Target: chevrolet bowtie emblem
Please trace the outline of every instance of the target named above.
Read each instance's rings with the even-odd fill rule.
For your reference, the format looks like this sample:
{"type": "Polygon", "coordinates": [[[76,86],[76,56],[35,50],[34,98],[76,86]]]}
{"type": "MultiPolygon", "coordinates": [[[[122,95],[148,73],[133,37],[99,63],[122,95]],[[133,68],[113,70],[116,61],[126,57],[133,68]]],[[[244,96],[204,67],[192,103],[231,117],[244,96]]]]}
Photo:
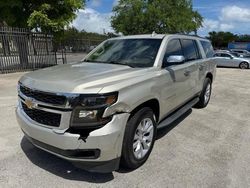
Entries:
{"type": "Polygon", "coordinates": [[[25,102],[26,106],[30,109],[32,109],[35,105],[35,103],[31,100],[33,99],[26,99],[25,102]]]}

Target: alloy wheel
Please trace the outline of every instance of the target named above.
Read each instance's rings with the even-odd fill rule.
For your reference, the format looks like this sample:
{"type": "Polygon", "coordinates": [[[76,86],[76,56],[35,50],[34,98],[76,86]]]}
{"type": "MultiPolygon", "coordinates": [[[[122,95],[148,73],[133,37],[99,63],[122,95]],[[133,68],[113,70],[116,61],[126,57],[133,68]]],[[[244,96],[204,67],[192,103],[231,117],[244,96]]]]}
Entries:
{"type": "Polygon", "coordinates": [[[244,62],[240,64],[240,68],[243,69],[247,69],[248,67],[248,63],[244,62]]]}
{"type": "Polygon", "coordinates": [[[211,84],[208,84],[206,88],[204,96],[204,100],[205,104],[207,104],[210,98],[211,92],[211,84]]]}
{"type": "Polygon", "coordinates": [[[136,159],[142,159],[149,151],[150,150],[153,139],[154,133],[154,126],[152,120],[149,118],[144,118],[139,124],[135,132],[133,146],[133,152],[136,159]]]}

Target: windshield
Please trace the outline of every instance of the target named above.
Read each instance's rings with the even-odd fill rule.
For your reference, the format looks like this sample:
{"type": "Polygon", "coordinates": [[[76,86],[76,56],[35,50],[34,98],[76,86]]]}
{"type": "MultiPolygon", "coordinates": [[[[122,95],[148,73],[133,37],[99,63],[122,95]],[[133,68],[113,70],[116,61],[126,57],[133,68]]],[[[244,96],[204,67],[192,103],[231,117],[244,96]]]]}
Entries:
{"type": "Polygon", "coordinates": [[[105,42],[95,50],[96,51],[84,60],[84,61],[88,62],[107,63],[115,64],[124,65],[132,67],[152,67],[153,65],[161,43],[162,39],[116,39],[112,40],[108,40],[105,42]]]}

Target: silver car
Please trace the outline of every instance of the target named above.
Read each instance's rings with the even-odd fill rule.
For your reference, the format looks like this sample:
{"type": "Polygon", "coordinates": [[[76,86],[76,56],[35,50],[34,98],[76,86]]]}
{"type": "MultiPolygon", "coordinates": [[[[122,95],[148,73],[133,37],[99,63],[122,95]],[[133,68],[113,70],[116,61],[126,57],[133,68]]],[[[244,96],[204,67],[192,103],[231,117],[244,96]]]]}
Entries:
{"type": "Polygon", "coordinates": [[[250,58],[250,52],[248,50],[238,49],[232,49],[229,51],[234,52],[235,52],[242,56],[242,57],[246,58],[250,58]]]}
{"type": "Polygon", "coordinates": [[[213,55],[216,57],[215,60],[217,64],[217,66],[226,67],[237,67],[243,69],[248,69],[250,66],[250,60],[245,58],[238,57],[230,53],[226,52],[217,52],[213,55]]]}

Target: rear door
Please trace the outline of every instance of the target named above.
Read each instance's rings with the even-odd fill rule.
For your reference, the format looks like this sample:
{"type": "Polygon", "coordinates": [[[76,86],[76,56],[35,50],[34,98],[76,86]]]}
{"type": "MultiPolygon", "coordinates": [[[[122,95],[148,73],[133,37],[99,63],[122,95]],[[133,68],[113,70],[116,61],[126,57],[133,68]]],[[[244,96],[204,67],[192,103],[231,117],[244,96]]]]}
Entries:
{"type": "Polygon", "coordinates": [[[185,59],[185,64],[186,68],[185,72],[189,73],[188,74],[188,87],[186,93],[187,91],[187,99],[189,99],[199,92],[198,90],[199,88],[197,87],[198,85],[199,71],[199,65],[201,62],[202,57],[196,40],[190,39],[181,39],[181,42],[184,55],[185,59]]]}
{"type": "Polygon", "coordinates": [[[199,73],[198,82],[197,86],[199,91],[201,91],[203,87],[204,82],[204,78],[206,75],[207,70],[209,70],[213,69],[216,63],[215,60],[217,58],[214,58],[215,53],[212,45],[210,41],[201,39],[200,41],[199,39],[201,53],[202,53],[202,49],[205,54],[204,58],[199,62],[199,73]]]}

